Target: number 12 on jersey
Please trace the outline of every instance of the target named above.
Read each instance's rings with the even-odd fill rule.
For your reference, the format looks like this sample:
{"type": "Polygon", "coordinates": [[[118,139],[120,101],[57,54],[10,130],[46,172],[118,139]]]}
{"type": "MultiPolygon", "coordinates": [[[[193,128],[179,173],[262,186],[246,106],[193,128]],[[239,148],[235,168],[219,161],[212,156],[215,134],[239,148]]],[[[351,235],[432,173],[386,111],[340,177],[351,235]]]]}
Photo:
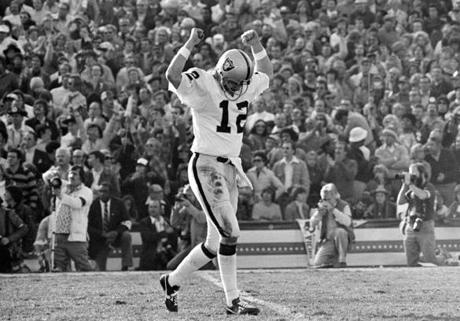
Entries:
{"type": "MultiPolygon", "coordinates": [[[[229,125],[229,112],[228,107],[229,103],[228,100],[224,100],[218,105],[222,110],[222,116],[220,125],[216,127],[216,131],[222,133],[231,133],[231,128],[229,125]]],[[[244,127],[245,121],[247,117],[249,104],[247,100],[236,104],[238,110],[244,109],[246,113],[237,115],[236,121],[237,133],[241,133],[244,131],[244,127]]]]}

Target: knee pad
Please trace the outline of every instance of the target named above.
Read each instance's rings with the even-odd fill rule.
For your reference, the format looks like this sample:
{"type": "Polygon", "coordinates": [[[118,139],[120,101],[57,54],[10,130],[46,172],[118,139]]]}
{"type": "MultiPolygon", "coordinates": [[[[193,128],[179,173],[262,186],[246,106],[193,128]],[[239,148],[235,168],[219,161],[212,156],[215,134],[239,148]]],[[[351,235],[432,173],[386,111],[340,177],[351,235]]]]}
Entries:
{"type": "Polygon", "coordinates": [[[219,254],[221,255],[230,256],[236,254],[236,244],[227,244],[221,243],[219,249],[219,254]]]}

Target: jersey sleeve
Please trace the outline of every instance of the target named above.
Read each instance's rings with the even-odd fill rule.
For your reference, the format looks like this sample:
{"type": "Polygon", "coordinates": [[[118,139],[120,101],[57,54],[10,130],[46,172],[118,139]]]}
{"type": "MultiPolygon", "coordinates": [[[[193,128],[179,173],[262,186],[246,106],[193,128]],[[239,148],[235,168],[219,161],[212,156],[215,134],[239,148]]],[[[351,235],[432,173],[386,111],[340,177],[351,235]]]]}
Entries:
{"type": "Polygon", "coordinates": [[[269,88],[269,84],[270,80],[268,76],[264,73],[260,72],[254,72],[251,82],[249,86],[249,91],[252,96],[251,98],[254,99],[267,89],[269,88]]]}
{"type": "Polygon", "coordinates": [[[169,82],[169,90],[176,94],[182,103],[193,108],[196,108],[200,106],[200,100],[202,96],[206,94],[205,89],[207,75],[205,71],[201,69],[197,68],[191,68],[186,71],[181,73],[181,81],[178,88],[176,88],[169,82]]]}

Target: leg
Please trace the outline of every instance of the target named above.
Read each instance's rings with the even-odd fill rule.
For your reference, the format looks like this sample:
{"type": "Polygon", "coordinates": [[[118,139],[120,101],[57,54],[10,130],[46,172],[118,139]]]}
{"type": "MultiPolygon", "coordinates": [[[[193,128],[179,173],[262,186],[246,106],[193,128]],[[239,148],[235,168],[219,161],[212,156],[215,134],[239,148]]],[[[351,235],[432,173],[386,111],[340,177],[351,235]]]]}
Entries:
{"type": "Polygon", "coordinates": [[[54,267],[59,271],[63,272],[68,270],[69,263],[69,259],[67,251],[67,239],[68,235],[64,235],[56,234],[55,239],[54,260],[54,267]]]}
{"type": "Polygon", "coordinates": [[[96,263],[99,271],[106,271],[106,269],[107,259],[111,249],[110,248],[110,247],[106,245],[103,247],[99,248],[99,249],[94,260],[95,260],[96,263]]]}
{"type": "Polygon", "coordinates": [[[124,269],[133,266],[132,251],[132,239],[131,235],[129,231],[123,231],[120,240],[120,245],[122,256],[122,269],[124,269]]]}
{"type": "Polygon", "coordinates": [[[76,266],[77,271],[91,271],[93,270],[88,260],[88,243],[86,242],[68,242],[68,251],[71,258],[75,263],[75,268],[76,266]]]}
{"type": "Polygon", "coordinates": [[[338,253],[335,245],[333,240],[325,240],[320,246],[317,253],[316,254],[314,262],[314,265],[319,267],[324,266],[331,266],[336,263],[338,253]]]}
{"type": "Polygon", "coordinates": [[[413,232],[411,227],[407,226],[405,232],[404,245],[406,256],[408,266],[417,266],[419,260],[420,252],[420,248],[415,235],[413,235],[417,232],[413,232]]]}
{"type": "Polygon", "coordinates": [[[438,265],[438,261],[435,254],[436,248],[436,244],[434,230],[434,221],[430,220],[423,223],[422,230],[418,233],[421,233],[419,240],[422,253],[424,258],[426,262],[429,262],[438,265]]]}
{"type": "Polygon", "coordinates": [[[341,263],[346,263],[346,258],[348,247],[349,242],[348,239],[348,235],[347,231],[341,228],[337,228],[335,233],[334,240],[335,246],[338,252],[338,262],[341,263]]]}

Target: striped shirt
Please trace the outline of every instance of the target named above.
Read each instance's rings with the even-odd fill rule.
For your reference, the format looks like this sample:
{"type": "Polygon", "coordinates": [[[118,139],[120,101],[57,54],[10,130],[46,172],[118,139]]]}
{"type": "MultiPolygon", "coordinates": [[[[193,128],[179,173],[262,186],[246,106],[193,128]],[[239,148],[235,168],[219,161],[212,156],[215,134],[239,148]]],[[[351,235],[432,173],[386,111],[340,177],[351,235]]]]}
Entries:
{"type": "MultiPolygon", "coordinates": [[[[12,172],[11,168],[6,168],[5,173],[6,181],[6,185],[13,185],[18,187],[22,190],[24,203],[29,206],[33,210],[38,210],[39,199],[37,181],[37,179],[34,173],[20,166],[16,172],[12,172]]],[[[39,213],[35,212],[37,215],[39,213]]]]}

